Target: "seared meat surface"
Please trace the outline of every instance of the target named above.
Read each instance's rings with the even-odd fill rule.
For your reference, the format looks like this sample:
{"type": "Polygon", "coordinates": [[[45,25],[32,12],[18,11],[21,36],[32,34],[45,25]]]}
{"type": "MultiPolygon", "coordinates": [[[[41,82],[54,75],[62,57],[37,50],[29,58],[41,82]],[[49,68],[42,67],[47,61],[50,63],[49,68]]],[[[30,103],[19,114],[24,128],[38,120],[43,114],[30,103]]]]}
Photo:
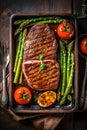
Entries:
{"type": "Polygon", "coordinates": [[[37,24],[33,26],[30,30],[27,36],[27,38],[24,44],[24,59],[25,61],[28,60],[34,59],[35,61],[39,55],[42,54],[44,55],[45,59],[56,59],[57,45],[58,45],[57,43],[57,39],[56,41],[55,35],[52,29],[46,24],[37,24]]]}
{"type": "Polygon", "coordinates": [[[44,60],[43,62],[45,63],[46,67],[44,70],[41,70],[40,65],[41,61],[37,60],[33,60],[29,61],[23,62],[22,66],[24,75],[26,80],[27,80],[28,85],[33,89],[38,90],[55,90],[57,88],[59,80],[59,64],[54,60],[44,60]]]}
{"type": "Polygon", "coordinates": [[[50,27],[49,25],[45,24],[36,24],[30,29],[25,42],[24,45],[24,54],[22,68],[25,78],[28,84],[31,88],[39,91],[46,90],[52,90],[57,89],[59,80],[59,73],[60,75],[59,69],[59,65],[56,61],[57,50],[57,46],[58,46],[56,38],[54,32],[50,27]],[[46,66],[47,67],[43,70],[41,70],[40,65],[43,61],[46,66]],[[38,57],[41,55],[45,56],[44,57],[42,61],[37,59],[39,58],[38,57]]]}

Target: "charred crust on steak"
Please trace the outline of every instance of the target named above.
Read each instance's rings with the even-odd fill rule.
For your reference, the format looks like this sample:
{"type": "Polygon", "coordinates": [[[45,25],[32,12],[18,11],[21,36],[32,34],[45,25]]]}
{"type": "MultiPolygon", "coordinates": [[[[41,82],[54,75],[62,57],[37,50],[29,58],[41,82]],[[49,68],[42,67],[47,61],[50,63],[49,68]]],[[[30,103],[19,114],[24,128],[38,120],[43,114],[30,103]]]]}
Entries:
{"type": "Polygon", "coordinates": [[[29,86],[33,89],[38,91],[53,90],[57,89],[59,81],[60,73],[60,68],[59,64],[56,60],[57,54],[57,49],[58,45],[54,31],[52,30],[48,24],[37,24],[33,26],[32,25],[31,29],[30,29],[25,42],[24,45],[24,53],[22,66],[22,70],[25,78],[29,86]],[[39,55],[43,54],[44,56],[43,62],[46,64],[46,68],[45,69],[41,71],[40,69],[40,65],[41,61],[36,59],[39,55]]]}

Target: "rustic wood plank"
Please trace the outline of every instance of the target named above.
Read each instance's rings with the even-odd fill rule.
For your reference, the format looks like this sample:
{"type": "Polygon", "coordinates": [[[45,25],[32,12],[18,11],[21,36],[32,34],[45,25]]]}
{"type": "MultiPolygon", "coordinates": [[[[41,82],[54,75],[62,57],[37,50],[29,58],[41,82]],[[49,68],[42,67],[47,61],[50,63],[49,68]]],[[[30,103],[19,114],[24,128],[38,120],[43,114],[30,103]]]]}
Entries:
{"type": "Polygon", "coordinates": [[[69,114],[66,114],[62,121],[60,123],[55,130],[74,130],[73,120],[74,122],[73,117],[74,119],[73,113],[69,114]]]}
{"type": "Polygon", "coordinates": [[[87,112],[84,112],[80,113],[75,113],[74,115],[74,119],[73,117],[74,121],[74,130],[86,130],[87,128],[87,112]]]}
{"type": "Polygon", "coordinates": [[[5,0],[0,4],[0,9],[1,11],[4,10],[4,9],[9,7],[9,9],[13,10],[11,11],[15,13],[18,12],[32,14],[36,13],[39,14],[50,14],[48,13],[52,14],[56,14],[67,13],[71,14],[72,12],[72,0],[62,0],[62,3],[61,0],[42,0],[44,1],[40,0],[25,0],[27,1],[23,0],[17,0],[19,1],[15,0],[10,0],[12,1],[6,0],[6,3],[5,0]]]}

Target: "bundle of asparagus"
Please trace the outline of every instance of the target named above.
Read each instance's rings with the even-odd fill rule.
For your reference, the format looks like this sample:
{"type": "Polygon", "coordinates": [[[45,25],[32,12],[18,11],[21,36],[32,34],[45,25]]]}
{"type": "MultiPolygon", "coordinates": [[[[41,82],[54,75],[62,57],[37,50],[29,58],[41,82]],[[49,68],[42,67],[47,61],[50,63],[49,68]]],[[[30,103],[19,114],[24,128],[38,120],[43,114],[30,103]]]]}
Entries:
{"type": "Polygon", "coordinates": [[[22,68],[21,68],[23,56],[24,44],[25,39],[27,34],[27,29],[25,28],[22,34],[22,31],[19,36],[19,42],[17,50],[16,55],[14,66],[13,73],[14,71],[14,78],[13,83],[18,83],[18,81],[20,85],[22,82],[22,68]]]}
{"type": "Polygon", "coordinates": [[[21,34],[19,33],[25,28],[32,25],[37,24],[44,24],[49,23],[50,24],[55,23],[53,24],[58,23],[60,23],[64,21],[66,21],[66,19],[62,19],[59,17],[55,17],[57,16],[53,17],[49,16],[50,17],[39,17],[31,18],[20,20],[15,21],[14,24],[19,26],[15,32],[15,35],[21,34]]]}
{"type": "Polygon", "coordinates": [[[73,47],[73,45],[74,41],[71,41],[65,49],[65,46],[64,46],[62,41],[60,41],[60,52],[59,56],[60,68],[61,66],[60,71],[60,82],[58,91],[58,95],[57,98],[60,106],[64,104],[65,103],[67,98],[68,98],[68,100],[72,101],[72,96],[69,94],[72,92],[73,88],[73,79],[74,65],[74,55],[72,51],[73,47]]]}

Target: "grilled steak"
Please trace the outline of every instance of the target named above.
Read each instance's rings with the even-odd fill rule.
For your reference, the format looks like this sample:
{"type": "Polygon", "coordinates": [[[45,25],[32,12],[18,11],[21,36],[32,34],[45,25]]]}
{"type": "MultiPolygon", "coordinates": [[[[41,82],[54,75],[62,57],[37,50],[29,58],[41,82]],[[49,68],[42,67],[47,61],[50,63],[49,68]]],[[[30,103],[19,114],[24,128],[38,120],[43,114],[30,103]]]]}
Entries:
{"type": "Polygon", "coordinates": [[[56,59],[57,45],[58,45],[57,43],[57,39],[56,41],[55,35],[52,29],[46,24],[37,24],[32,27],[31,28],[27,36],[27,38],[24,44],[24,61],[29,60],[36,60],[39,55],[42,54],[44,55],[45,59],[56,59]]]}
{"type": "Polygon", "coordinates": [[[28,84],[31,88],[39,91],[46,90],[52,90],[57,88],[59,80],[59,65],[56,61],[57,47],[58,46],[57,41],[55,37],[55,35],[53,31],[47,24],[37,24],[32,27],[31,28],[27,36],[26,40],[24,44],[24,54],[22,68],[25,78],[28,84]],[[41,64],[41,60],[36,59],[42,54],[44,57],[43,61],[46,66],[47,67],[43,70],[41,70],[40,65],[41,64]]]}
{"type": "Polygon", "coordinates": [[[59,64],[54,60],[50,60],[46,59],[48,60],[43,60],[44,64],[45,62],[46,68],[43,70],[41,70],[40,67],[41,61],[37,60],[29,60],[25,62],[23,62],[22,66],[24,75],[26,80],[28,84],[31,88],[39,91],[46,90],[53,90],[57,88],[59,80],[59,64]]]}

